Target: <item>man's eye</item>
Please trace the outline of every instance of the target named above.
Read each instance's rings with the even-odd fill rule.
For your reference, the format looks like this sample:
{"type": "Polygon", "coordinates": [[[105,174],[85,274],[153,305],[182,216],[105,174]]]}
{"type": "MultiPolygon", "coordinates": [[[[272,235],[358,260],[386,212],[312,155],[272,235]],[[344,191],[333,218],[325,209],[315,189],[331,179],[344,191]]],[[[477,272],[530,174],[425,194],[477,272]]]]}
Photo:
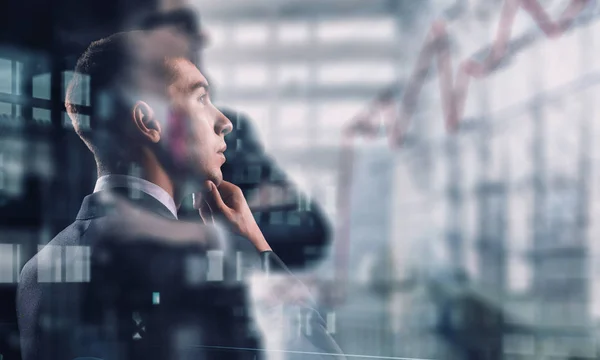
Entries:
{"type": "Polygon", "coordinates": [[[202,103],[202,104],[206,103],[207,95],[205,94],[203,95],[201,95],[198,99],[198,101],[202,103]]]}

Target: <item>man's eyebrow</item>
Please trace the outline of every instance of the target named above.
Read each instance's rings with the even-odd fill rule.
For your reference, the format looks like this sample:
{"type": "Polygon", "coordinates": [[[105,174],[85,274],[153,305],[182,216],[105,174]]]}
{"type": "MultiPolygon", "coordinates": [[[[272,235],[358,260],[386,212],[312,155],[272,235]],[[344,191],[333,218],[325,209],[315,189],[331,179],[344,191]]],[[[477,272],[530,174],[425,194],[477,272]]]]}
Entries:
{"type": "Polygon", "coordinates": [[[193,83],[189,86],[188,90],[190,93],[195,91],[201,88],[204,88],[208,93],[209,87],[209,86],[207,82],[203,81],[198,81],[193,83]]]}

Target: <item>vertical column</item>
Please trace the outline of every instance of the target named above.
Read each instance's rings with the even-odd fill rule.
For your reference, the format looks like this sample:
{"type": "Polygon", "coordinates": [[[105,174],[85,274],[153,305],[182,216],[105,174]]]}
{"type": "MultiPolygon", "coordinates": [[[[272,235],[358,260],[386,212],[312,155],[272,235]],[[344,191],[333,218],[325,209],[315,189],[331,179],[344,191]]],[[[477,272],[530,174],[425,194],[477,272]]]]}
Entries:
{"type": "MultiPolygon", "coordinates": [[[[68,207],[71,202],[70,190],[66,186],[68,177],[70,174],[70,166],[66,162],[67,157],[68,145],[65,140],[65,130],[63,126],[63,114],[64,106],[62,96],[62,76],[63,66],[61,52],[56,43],[51,49],[50,64],[51,71],[50,76],[51,125],[51,137],[50,141],[51,145],[53,162],[59,171],[56,171],[54,177],[49,179],[48,186],[45,190],[46,194],[46,202],[43,207],[44,217],[48,219],[48,226],[51,234],[55,234],[59,232],[68,221],[62,218],[64,215],[69,214],[68,207]],[[63,164],[59,168],[58,164],[63,164]]],[[[68,301],[64,298],[65,294],[60,293],[60,295],[50,297],[51,307],[57,310],[57,316],[61,318],[73,310],[67,308],[68,301]]],[[[60,349],[56,348],[51,350],[60,356],[67,355],[61,353],[60,349]]],[[[61,256],[54,252],[51,257],[58,262],[55,256],[61,256]]],[[[60,278],[62,282],[62,273],[60,273],[60,278]]]]}
{"type": "MultiPolygon", "coordinates": [[[[62,120],[61,83],[61,67],[59,54],[54,54],[50,58],[51,65],[50,82],[51,120],[50,143],[52,154],[52,159],[54,164],[64,164],[65,155],[67,150],[65,146],[63,136],[64,134],[62,120]]],[[[43,207],[43,218],[47,219],[48,226],[51,233],[58,233],[60,230],[60,221],[56,218],[56,214],[63,214],[67,213],[66,208],[68,197],[64,196],[62,183],[68,175],[68,167],[63,167],[60,172],[57,172],[54,177],[49,179],[44,190],[45,200],[43,207]]]]}
{"type": "MultiPolygon", "coordinates": [[[[530,111],[533,122],[533,144],[532,148],[533,166],[533,217],[532,221],[533,231],[532,259],[533,263],[533,285],[532,292],[535,312],[539,313],[540,308],[539,299],[543,297],[541,293],[542,287],[542,274],[536,252],[542,246],[547,233],[546,229],[545,210],[545,206],[547,194],[546,181],[546,161],[544,152],[545,144],[544,134],[545,130],[543,114],[541,105],[537,100],[530,103],[530,111]]],[[[541,77],[542,68],[538,66],[542,64],[540,57],[540,52],[539,47],[533,50],[531,72],[530,72],[532,88],[534,93],[538,93],[542,90],[541,77]]],[[[534,348],[535,354],[541,353],[541,345],[543,337],[539,335],[534,335],[534,348]]],[[[539,321],[539,317],[534,317],[534,321],[539,321]]]]}
{"type": "MultiPolygon", "coordinates": [[[[592,321],[592,313],[591,291],[594,286],[593,282],[594,278],[587,269],[594,268],[591,264],[592,250],[589,237],[591,194],[590,190],[592,174],[592,156],[593,142],[592,138],[595,115],[594,101],[589,90],[578,97],[580,103],[578,108],[579,114],[580,140],[577,181],[577,217],[575,225],[577,229],[574,236],[578,237],[577,242],[582,249],[579,260],[580,265],[575,268],[582,272],[574,277],[574,281],[578,281],[582,291],[579,298],[571,303],[568,309],[574,313],[568,314],[575,319],[574,325],[589,329],[592,321]],[[584,323],[579,323],[577,319],[581,319],[584,323]]],[[[588,73],[594,66],[593,48],[589,45],[594,41],[594,34],[588,28],[579,30],[580,68],[582,73],[588,73]]],[[[586,344],[593,344],[592,334],[587,332],[584,340],[586,344]]],[[[581,355],[587,355],[583,349],[581,355]]],[[[596,351],[592,345],[592,351],[596,351]]]]}
{"type": "Polygon", "coordinates": [[[461,172],[461,162],[460,155],[459,134],[449,134],[447,142],[447,149],[448,173],[449,182],[447,190],[447,196],[449,208],[447,216],[447,234],[448,248],[450,252],[451,269],[455,276],[462,272],[464,261],[464,249],[462,229],[463,225],[463,195],[461,189],[461,183],[462,179],[461,172]]]}
{"type": "MultiPolygon", "coordinates": [[[[503,136],[499,134],[493,134],[492,126],[490,119],[489,90],[486,79],[482,79],[477,90],[479,98],[481,129],[477,136],[479,141],[477,147],[479,158],[479,179],[476,189],[476,193],[479,221],[475,244],[478,251],[478,270],[480,283],[490,297],[498,299],[502,298],[506,290],[506,235],[508,203],[510,185],[509,166],[508,160],[510,156],[504,142],[498,154],[492,154],[490,146],[490,139],[494,136],[503,136]],[[493,157],[501,158],[503,169],[503,176],[493,180],[490,179],[490,166],[493,157]]],[[[483,311],[488,320],[469,327],[469,331],[474,332],[483,331],[487,334],[483,338],[483,345],[474,349],[475,354],[487,353],[490,358],[502,358],[502,343],[504,328],[501,307],[503,303],[491,303],[483,311]]]]}
{"type": "Polygon", "coordinates": [[[277,7],[275,6],[269,8],[266,21],[268,34],[265,46],[271,47],[264,50],[271,55],[266,59],[267,71],[268,104],[269,108],[268,115],[268,119],[260,120],[264,124],[269,125],[263,128],[264,138],[265,148],[269,149],[273,140],[277,137],[279,130],[281,119],[279,117],[279,108],[280,100],[279,88],[276,84],[277,71],[280,65],[280,46],[277,38],[279,14],[277,7]]]}
{"type": "MultiPolygon", "coordinates": [[[[21,62],[19,66],[16,67],[16,72],[15,76],[18,78],[16,88],[20,97],[28,100],[32,99],[32,63],[31,59],[26,59],[26,61],[21,62]]],[[[32,113],[31,101],[26,101],[20,107],[20,116],[22,116],[25,122],[25,128],[28,129],[34,124],[32,113]]],[[[34,143],[30,140],[26,145],[26,149],[24,158],[25,164],[28,169],[32,169],[35,159],[36,153],[34,143]]]]}
{"type": "Polygon", "coordinates": [[[18,282],[20,267],[20,249],[21,245],[17,244],[0,244],[0,284],[5,283],[14,283],[18,282]]]}

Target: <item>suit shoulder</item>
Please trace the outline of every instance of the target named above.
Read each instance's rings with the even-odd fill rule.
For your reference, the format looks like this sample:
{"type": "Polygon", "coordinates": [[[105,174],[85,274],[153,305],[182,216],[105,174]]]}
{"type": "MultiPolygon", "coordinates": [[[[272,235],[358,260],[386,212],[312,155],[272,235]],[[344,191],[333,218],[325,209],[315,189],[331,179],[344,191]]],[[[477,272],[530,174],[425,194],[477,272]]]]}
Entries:
{"type": "Polygon", "coordinates": [[[75,245],[79,243],[81,236],[89,226],[90,220],[83,221],[77,220],[68,226],[55,236],[51,241],[46,244],[38,244],[38,251],[26,264],[23,269],[34,267],[37,262],[35,260],[41,256],[45,256],[45,254],[49,252],[52,247],[75,245]]]}

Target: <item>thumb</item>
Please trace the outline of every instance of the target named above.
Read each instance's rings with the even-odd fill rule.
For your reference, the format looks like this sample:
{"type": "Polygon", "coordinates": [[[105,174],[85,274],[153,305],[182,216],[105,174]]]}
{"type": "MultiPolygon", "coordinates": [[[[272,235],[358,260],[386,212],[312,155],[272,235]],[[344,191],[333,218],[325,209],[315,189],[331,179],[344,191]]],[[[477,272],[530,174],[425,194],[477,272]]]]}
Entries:
{"type": "Polygon", "coordinates": [[[208,202],[209,200],[209,204],[213,210],[215,206],[219,211],[224,212],[229,211],[229,207],[225,204],[216,186],[213,182],[207,182],[207,185],[209,190],[209,194],[207,197],[208,202]]]}

